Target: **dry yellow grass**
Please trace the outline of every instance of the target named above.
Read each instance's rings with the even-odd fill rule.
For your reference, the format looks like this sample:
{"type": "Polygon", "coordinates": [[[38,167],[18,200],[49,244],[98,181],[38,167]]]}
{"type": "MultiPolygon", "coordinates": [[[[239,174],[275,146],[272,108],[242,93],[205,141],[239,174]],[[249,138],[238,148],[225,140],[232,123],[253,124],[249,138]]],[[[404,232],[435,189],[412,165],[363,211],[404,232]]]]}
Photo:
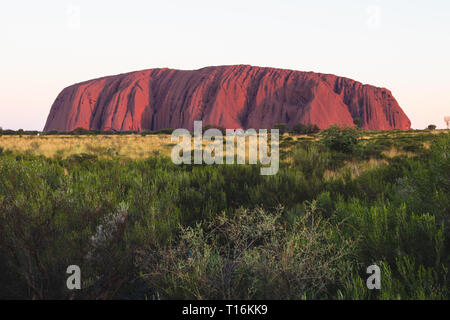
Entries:
{"type": "MultiPolygon", "coordinates": [[[[26,153],[34,155],[43,155],[47,157],[58,158],[66,158],[75,154],[93,154],[102,158],[123,157],[134,159],[146,158],[156,154],[170,156],[174,144],[171,140],[171,135],[148,135],[144,136],[138,134],[134,135],[60,135],[26,136],[6,135],[0,136],[0,147],[18,153],[26,153]]],[[[361,172],[379,165],[384,164],[379,160],[370,160],[366,162],[356,163],[349,163],[345,166],[350,169],[353,175],[359,175],[361,172]]],[[[389,158],[401,155],[414,156],[414,153],[402,151],[392,147],[391,149],[382,153],[389,158]]],[[[317,136],[313,137],[306,135],[292,135],[284,134],[280,139],[291,137],[293,142],[301,140],[318,140],[317,136]]],[[[364,136],[364,140],[368,140],[376,138],[379,134],[373,134],[364,136]]],[[[330,171],[326,173],[327,177],[335,177],[341,173],[330,171]]],[[[295,148],[294,144],[282,147],[286,151],[295,148]]],[[[246,149],[246,163],[248,160],[248,139],[246,149]]],[[[429,149],[429,143],[425,143],[425,147],[429,149]]],[[[409,132],[401,133],[402,134],[416,134],[409,132]]],[[[289,157],[283,161],[291,161],[289,157]]],[[[235,154],[237,153],[235,146],[235,154]]],[[[206,143],[202,145],[205,147],[206,143]]]]}
{"type": "Polygon", "coordinates": [[[364,172],[368,170],[374,169],[383,165],[387,165],[388,161],[380,159],[373,159],[373,158],[366,161],[356,162],[349,162],[342,168],[336,171],[326,170],[324,176],[327,179],[336,179],[341,177],[346,172],[350,171],[352,178],[354,178],[360,175],[364,172]]]}
{"type": "MultiPolygon", "coordinates": [[[[91,154],[99,156],[100,158],[123,157],[134,159],[146,158],[157,154],[171,157],[172,147],[176,144],[171,141],[171,135],[164,135],[159,135],[96,135],[92,136],[86,135],[75,136],[65,135],[29,136],[0,136],[0,146],[6,150],[10,150],[16,153],[25,153],[33,155],[41,155],[53,158],[66,158],[72,155],[79,154],[91,154]]],[[[248,161],[248,139],[246,139],[246,161],[248,161]]],[[[203,149],[209,143],[203,142],[203,149]]],[[[237,155],[237,148],[235,145],[234,151],[237,155]]],[[[226,154],[224,146],[224,155],[226,154]]],[[[224,137],[225,142],[227,137],[224,137]]]]}
{"type": "Polygon", "coordinates": [[[392,148],[390,149],[381,153],[385,155],[385,156],[389,158],[393,158],[398,156],[405,155],[408,157],[412,157],[416,155],[414,154],[416,153],[403,151],[396,149],[398,148],[392,148]]]}
{"type": "Polygon", "coordinates": [[[14,152],[25,153],[36,155],[43,155],[47,157],[58,157],[65,158],[71,155],[84,153],[91,154],[95,154],[101,157],[108,157],[119,156],[131,158],[142,158],[150,156],[157,152],[164,155],[170,155],[171,147],[172,144],[170,135],[150,135],[146,136],[136,135],[120,135],[114,136],[108,135],[84,136],[53,135],[51,136],[5,136],[0,137],[0,146],[6,150],[10,150],[14,152]]]}

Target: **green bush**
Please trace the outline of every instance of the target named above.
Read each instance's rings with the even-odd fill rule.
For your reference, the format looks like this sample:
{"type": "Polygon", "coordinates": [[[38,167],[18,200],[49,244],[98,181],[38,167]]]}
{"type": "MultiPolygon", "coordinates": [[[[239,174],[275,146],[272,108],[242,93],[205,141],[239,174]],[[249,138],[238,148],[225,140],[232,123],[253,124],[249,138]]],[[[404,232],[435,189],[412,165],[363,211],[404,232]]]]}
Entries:
{"type": "Polygon", "coordinates": [[[318,298],[326,296],[327,290],[332,288],[334,284],[343,280],[350,261],[349,257],[353,249],[353,243],[340,237],[334,227],[318,217],[313,204],[305,215],[299,218],[289,227],[280,223],[280,213],[270,214],[261,209],[251,211],[240,209],[231,218],[225,215],[219,215],[210,222],[187,228],[181,228],[179,238],[166,248],[158,249],[150,248],[138,262],[144,270],[144,277],[150,287],[154,288],[160,297],[184,299],[287,299],[318,298]]]}
{"type": "Polygon", "coordinates": [[[87,129],[80,127],[77,128],[72,131],[71,130],[71,134],[76,135],[85,135],[90,134],[90,131],[87,129]]]}
{"type": "Polygon", "coordinates": [[[360,133],[355,129],[351,127],[341,128],[335,125],[328,129],[321,132],[321,142],[331,150],[346,153],[353,153],[355,150],[359,140],[360,133]]]}
{"type": "Polygon", "coordinates": [[[415,153],[419,153],[419,152],[423,151],[424,148],[422,143],[418,142],[410,142],[402,146],[402,150],[409,152],[415,153]]]}
{"type": "Polygon", "coordinates": [[[297,134],[312,134],[317,133],[320,131],[319,127],[315,124],[304,124],[300,123],[293,126],[292,132],[296,133],[297,134]]]}
{"type": "Polygon", "coordinates": [[[355,118],[353,121],[354,125],[358,128],[361,128],[362,127],[362,123],[360,118],[355,118]]]}

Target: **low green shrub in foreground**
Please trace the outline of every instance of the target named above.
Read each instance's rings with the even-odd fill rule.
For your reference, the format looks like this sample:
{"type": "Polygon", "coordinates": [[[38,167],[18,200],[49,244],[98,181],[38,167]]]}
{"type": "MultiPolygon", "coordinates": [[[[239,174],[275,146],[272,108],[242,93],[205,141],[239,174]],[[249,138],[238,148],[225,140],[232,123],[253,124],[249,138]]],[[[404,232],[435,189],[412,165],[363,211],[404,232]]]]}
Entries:
{"type": "Polygon", "coordinates": [[[358,130],[352,127],[348,127],[342,128],[336,125],[333,125],[328,129],[321,132],[321,142],[331,150],[346,153],[352,153],[354,152],[359,141],[360,133],[358,130]]]}

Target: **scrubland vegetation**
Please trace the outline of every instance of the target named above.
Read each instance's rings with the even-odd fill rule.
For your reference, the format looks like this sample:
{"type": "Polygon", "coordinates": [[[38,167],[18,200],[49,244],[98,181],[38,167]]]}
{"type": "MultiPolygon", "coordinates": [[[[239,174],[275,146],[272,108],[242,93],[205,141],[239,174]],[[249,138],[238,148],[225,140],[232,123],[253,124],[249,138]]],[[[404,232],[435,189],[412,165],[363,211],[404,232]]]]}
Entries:
{"type": "Polygon", "coordinates": [[[332,128],[325,132],[300,135],[285,134],[280,141],[281,161],[278,175],[261,177],[258,165],[173,165],[169,157],[171,144],[169,135],[0,136],[0,298],[51,299],[421,299],[449,299],[450,235],[450,133],[443,131],[366,131],[332,128]],[[66,286],[66,267],[79,264],[82,271],[82,291],[69,291],[66,286]],[[366,268],[375,263],[381,268],[381,290],[368,290],[366,268]]]}

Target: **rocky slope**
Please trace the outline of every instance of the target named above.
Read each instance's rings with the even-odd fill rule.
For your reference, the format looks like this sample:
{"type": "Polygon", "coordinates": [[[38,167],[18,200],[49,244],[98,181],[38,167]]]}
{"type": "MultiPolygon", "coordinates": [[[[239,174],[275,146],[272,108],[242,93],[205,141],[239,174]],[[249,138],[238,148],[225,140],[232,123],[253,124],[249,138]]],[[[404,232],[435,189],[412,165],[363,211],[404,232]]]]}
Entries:
{"type": "Polygon", "coordinates": [[[73,85],[64,89],[57,97],[51,108],[44,130],[69,131],[79,127],[87,129],[108,130],[154,130],[166,128],[184,128],[193,129],[193,120],[203,120],[204,124],[216,125],[226,128],[272,128],[274,124],[285,123],[292,126],[298,123],[313,123],[324,129],[332,124],[353,125],[353,119],[360,119],[363,127],[367,129],[410,129],[410,121],[389,90],[359,83],[355,81],[333,75],[240,65],[230,66],[209,67],[191,71],[167,69],[152,69],[105,77],[73,85]]]}

